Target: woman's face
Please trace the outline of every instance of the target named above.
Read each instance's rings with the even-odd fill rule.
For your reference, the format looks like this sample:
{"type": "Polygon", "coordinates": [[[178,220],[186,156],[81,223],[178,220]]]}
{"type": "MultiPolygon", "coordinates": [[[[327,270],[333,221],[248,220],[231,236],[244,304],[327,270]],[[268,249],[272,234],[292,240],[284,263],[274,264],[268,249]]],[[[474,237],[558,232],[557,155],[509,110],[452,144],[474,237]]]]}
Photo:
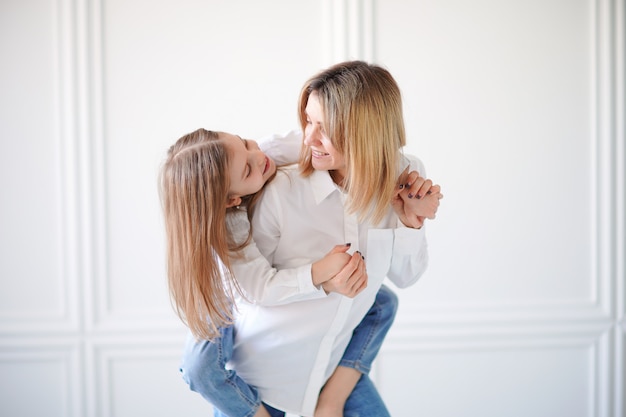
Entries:
{"type": "Polygon", "coordinates": [[[344,157],[334,146],[324,130],[324,117],[317,93],[315,91],[310,94],[305,111],[306,112],[307,122],[304,134],[304,144],[311,149],[311,157],[313,168],[317,170],[337,171],[338,177],[335,177],[336,183],[345,177],[346,166],[344,157]]]}
{"type": "MultiPolygon", "coordinates": [[[[230,157],[229,169],[230,181],[229,197],[234,198],[246,196],[258,192],[268,180],[276,172],[276,166],[273,160],[264,154],[259,148],[256,141],[243,139],[238,136],[222,132],[220,132],[219,137],[223,142],[230,157]]],[[[238,205],[238,202],[231,205],[238,205]]]]}

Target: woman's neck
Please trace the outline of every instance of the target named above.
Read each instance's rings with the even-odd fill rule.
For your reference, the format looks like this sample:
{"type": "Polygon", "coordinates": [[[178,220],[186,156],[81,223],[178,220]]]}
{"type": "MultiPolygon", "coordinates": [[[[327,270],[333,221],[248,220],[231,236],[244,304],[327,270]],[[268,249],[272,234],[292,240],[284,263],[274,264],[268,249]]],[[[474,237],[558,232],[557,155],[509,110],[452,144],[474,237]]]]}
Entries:
{"type": "Polygon", "coordinates": [[[329,174],[331,178],[335,184],[342,188],[344,187],[344,183],[345,177],[343,170],[329,170],[329,174]]]}

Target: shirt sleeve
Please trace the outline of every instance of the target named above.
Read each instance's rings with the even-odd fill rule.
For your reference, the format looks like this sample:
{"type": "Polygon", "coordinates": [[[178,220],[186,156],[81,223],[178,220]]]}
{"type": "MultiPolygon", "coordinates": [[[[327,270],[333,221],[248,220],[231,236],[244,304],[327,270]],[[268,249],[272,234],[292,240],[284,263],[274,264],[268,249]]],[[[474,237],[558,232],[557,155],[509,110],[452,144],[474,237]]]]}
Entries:
{"type": "MultiPolygon", "coordinates": [[[[407,227],[398,219],[396,224],[396,228],[388,231],[379,231],[373,234],[379,242],[387,239],[392,240],[392,249],[391,258],[387,275],[390,281],[400,288],[405,288],[416,283],[426,270],[428,265],[428,248],[425,231],[426,225],[419,229],[415,229],[407,227]]],[[[411,165],[410,169],[418,171],[421,176],[426,177],[426,172],[425,167],[421,160],[411,155],[406,155],[411,165]]]]}
{"type": "Polygon", "coordinates": [[[281,135],[276,134],[259,140],[259,146],[261,150],[274,160],[277,165],[286,165],[298,162],[299,157],[302,144],[302,132],[299,130],[294,130],[281,135]]]}
{"type": "Polygon", "coordinates": [[[400,288],[405,288],[414,284],[423,274],[426,270],[428,265],[428,250],[424,226],[420,229],[413,229],[405,227],[401,227],[394,230],[394,238],[393,253],[390,268],[388,273],[388,277],[394,284],[400,288]]]}
{"type": "MultiPolygon", "coordinates": [[[[310,263],[296,268],[278,270],[272,267],[268,261],[260,252],[255,242],[251,240],[239,254],[233,256],[230,260],[233,273],[243,297],[249,302],[267,306],[285,304],[300,300],[325,297],[326,294],[324,290],[313,285],[312,280],[310,263]]],[[[228,226],[236,243],[242,243],[247,237],[250,226],[245,211],[239,211],[228,215],[228,226]]]]}

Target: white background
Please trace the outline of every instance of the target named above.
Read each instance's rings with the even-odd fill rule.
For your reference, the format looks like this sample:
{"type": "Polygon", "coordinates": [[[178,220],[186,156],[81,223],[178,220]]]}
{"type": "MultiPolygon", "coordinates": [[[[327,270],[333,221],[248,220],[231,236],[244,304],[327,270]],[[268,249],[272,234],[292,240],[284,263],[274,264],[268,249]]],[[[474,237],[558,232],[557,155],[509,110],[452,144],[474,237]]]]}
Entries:
{"type": "Polygon", "coordinates": [[[166,150],[179,136],[201,127],[256,138],[297,128],[296,103],[300,87],[309,76],[333,63],[354,57],[378,63],[392,71],[403,92],[410,152],[420,156],[445,195],[437,220],[427,225],[431,257],[429,270],[415,287],[398,291],[402,307],[376,363],[374,378],[394,417],[434,416],[533,417],[625,416],[625,269],[624,0],[230,0],[0,0],[0,356],[0,416],[128,417],[133,416],[210,416],[210,406],[184,385],[177,371],[184,330],[169,304],[165,280],[164,237],[155,178],[166,150]]]}

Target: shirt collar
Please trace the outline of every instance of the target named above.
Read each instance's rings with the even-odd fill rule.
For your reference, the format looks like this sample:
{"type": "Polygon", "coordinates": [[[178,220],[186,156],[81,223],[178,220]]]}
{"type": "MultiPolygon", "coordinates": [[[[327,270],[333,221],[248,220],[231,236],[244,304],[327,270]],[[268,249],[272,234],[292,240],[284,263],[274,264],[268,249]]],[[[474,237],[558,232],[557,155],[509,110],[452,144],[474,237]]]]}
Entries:
{"type": "MultiPolygon", "coordinates": [[[[343,192],[340,187],[335,184],[330,176],[329,172],[325,170],[315,170],[310,176],[310,180],[316,204],[320,204],[325,199],[334,192],[344,193],[343,192]]],[[[412,165],[410,159],[402,153],[397,170],[399,175],[408,167],[412,165]]]]}
{"type": "Polygon", "coordinates": [[[325,199],[334,192],[342,192],[339,188],[332,180],[328,171],[324,170],[315,170],[310,176],[310,181],[312,188],[315,201],[318,205],[325,199]]]}

